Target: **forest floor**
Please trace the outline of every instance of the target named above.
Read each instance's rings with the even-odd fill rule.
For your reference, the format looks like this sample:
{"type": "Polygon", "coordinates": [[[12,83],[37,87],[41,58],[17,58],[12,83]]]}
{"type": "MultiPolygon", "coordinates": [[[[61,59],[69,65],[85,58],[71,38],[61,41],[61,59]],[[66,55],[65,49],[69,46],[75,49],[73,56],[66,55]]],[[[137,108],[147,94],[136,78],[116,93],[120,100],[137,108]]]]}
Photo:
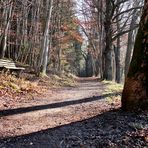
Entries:
{"type": "Polygon", "coordinates": [[[8,106],[1,107],[0,114],[0,148],[123,148],[127,147],[132,148],[148,148],[148,112],[141,112],[140,114],[124,112],[120,110],[120,105],[121,91],[116,91],[110,88],[113,86],[107,82],[100,82],[95,78],[84,79],[86,78],[77,78],[77,85],[74,87],[69,87],[53,88],[49,90],[42,96],[38,96],[34,98],[30,99],[22,99],[21,101],[15,102],[15,104],[8,106]]]}

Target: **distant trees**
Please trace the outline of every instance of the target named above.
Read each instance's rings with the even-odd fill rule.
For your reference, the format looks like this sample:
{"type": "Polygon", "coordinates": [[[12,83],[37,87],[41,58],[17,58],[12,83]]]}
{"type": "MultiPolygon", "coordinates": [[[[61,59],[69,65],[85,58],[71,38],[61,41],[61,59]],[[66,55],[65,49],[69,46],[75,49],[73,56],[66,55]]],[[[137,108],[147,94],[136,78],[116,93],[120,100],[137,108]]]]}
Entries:
{"type": "MultiPolygon", "coordinates": [[[[125,57],[121,57],[121,51],[124,45],[125,47],[127,43],[127,37],[129,32],[134,32],[138,25],[137,19],[138,19],[140,15],[140,11],[142,7],[142,2],[130,0],[105,0],[107,1],[101,0],[83,0],[82,5],[81,13],[84,15],[85,24],[87,24],[82,26],[83,30],[86,35],[88,39],[88,41],[92,50],[91,54],[95,55],[95,59],[94,57],[92,58],[96,60],[95,61],[92,65],[96,65],[93,67],[98,67],[98,65],[100,69],[98,74],[102,79],[113,80],[119,83],[121,82],[123,73],[123,60],[121,60],[125,57]],[[90,24],[89,27],[87,23],[91,23],[90,24]]],[[[132,48],[128,47],[128,51],[132,48]]],[[[99,68],[95,68],[95,70],[99,68]]],[[[126,61],[128,61],[127,58],[126,61]]]]}
{"type": "MultiPolygon", "coordinates": [[[[55,73],[59,73],[66,69],[67,64],[71,65],[69,58],[64,51],[68,49],[71,54],[75,53],[74,59],[77,55],[75,52],[79,49],[75,50],[75,43],[82,45],[81,44],[83,40],[78,28],[78,25],[75,20],[76,19],[74,11],[75,4],[73,0],[29,0],[14,0],[16,1],[10,0],[6,0],[4,1],[0,1],[0,58],[10,58],[16,61],[18,61],[29,66],[34,69],[37,74],[41,74],[45,75],[47,70],[49,70],[55,73]]],[[[68,67],[68,71],[75,71],[77,74],[77,69],[73,70],[68,67]]]]}
{"type": "Polygon", "coordinates": [[[29,66],[38,74],[46,75],[46,70],[58,74],[59,74],[63,71],[71,72],[79,75],[83,70],[84,76],[97,76],[103,79],[117,81],[119,84],[122,80],[123,72],[126,76],[131,59],[133,44],[135,40],[135,36],[139,21],[139,17],[141,13],[141,9],[143,4],[143,0],[83,0],[79,2],[76,0],[23,0],[25,1],[17,0],[6,0],[0,2],[0,58],[10,58],[16,61],[18,61],[29,66]],[[78,5],[80,5],[79,14],[76,14],[78,5]],[[85,40],[87,40],[86,47],[82,46],[85,40]],[[81,63],[85,63],[81,69],[82,65],[81,63]]]}
{"type": "Polygon", "coordinates": [[[142,17],[141,20],[140,25],[136,39],[133,56],[126,79],[122,96],[122,109],[125,110],[131,110],[144,109],[148,109],[148,0],[145,0],[145,4],[142,17]]]}

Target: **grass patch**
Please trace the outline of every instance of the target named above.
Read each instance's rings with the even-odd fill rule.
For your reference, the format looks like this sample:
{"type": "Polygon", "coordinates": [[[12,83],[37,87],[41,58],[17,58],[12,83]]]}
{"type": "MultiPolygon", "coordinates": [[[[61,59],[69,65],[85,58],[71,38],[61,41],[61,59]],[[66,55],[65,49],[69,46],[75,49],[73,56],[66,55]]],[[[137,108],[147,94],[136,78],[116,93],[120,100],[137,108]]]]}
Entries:
{"type": "Polygon", "coordinates": [[[107,99],[105,99],[108,104],[115,105],[116,103],[121,101],[121,96],[123,88],[123,84],[119,84],[111,81],[105,81],[107,80],[103,81],[103,85],[104,83],[106,85],[105,89],[106,88],[103,94],[105,95],[106,94],[111,94],[107,97],[105,98],[107,99]]]}
{"type": "Polygon", "coordinates": [[[105,92],[111,93],[116,92],[122,92],[123,88],[123,84],[119,84],[111,81],[105,81],[107,80],[103,81],[103,82],[106,86],[106,88],[105,92]]]}

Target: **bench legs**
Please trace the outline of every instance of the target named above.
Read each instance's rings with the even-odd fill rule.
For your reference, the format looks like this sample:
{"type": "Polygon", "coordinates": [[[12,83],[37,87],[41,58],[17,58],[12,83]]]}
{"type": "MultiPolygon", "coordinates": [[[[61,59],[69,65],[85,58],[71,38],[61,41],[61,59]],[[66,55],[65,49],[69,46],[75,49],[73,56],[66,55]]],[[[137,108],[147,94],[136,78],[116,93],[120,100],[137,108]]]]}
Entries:
{"type": "Polygon", "coordinates": [[[12,74],[19,78],[22,72],[22,70],[20,69],[12,69],[0,68],[0,70],[3,74],[3,71],[5,73],[12,74]]]}

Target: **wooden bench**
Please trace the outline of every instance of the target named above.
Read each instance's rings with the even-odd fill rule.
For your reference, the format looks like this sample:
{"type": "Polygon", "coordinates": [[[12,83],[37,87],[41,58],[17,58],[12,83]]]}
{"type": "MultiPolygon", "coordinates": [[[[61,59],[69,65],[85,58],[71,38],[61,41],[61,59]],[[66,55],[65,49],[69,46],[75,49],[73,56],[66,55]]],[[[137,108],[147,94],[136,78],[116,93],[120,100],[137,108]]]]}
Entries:
{"type": "Polygon", "coordinates": [[[6,71],[10,70],[8,71],[12,72],[16,72],[17,76],[19,76],[23,69],[24,70],[26,69],[23,67],[17,66],[17,63],[11,60],[4,59],[0,59],[0,69],[6,71]]]}

